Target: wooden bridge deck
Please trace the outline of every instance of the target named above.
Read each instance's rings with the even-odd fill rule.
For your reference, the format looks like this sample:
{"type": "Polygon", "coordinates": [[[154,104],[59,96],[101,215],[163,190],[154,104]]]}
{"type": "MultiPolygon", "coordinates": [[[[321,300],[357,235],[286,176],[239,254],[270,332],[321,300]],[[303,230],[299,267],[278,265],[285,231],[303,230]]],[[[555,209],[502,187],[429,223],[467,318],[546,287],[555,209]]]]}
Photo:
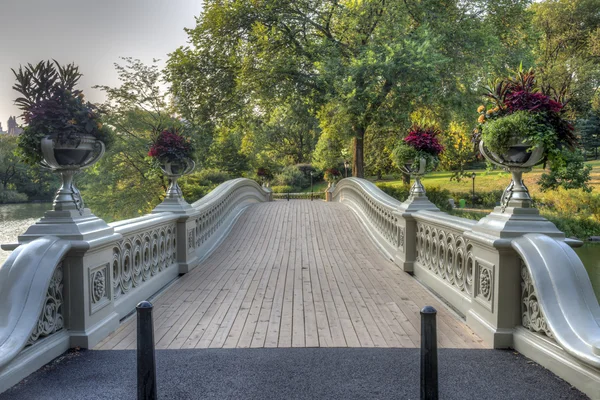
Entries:
{"type": "MultiPolygon", "coordinates": [[[[244,347],[420,347],[420,308],[431,304],[438,309],[438,343],[439,347],[482,348],[482,342],[459,318],[413,278],[384,257],[373,243],[353,212],[343,204],[317,201],[296,200],[252,205],[239,219],[229,235],[215,252],[193,271],[179,279],[155,300],[155,338],[158,349],[244,347]]],[[[135,316],[125,321],[119,329],[99,344],[96,349],[134,349],[136,345],[135,316]]]]}

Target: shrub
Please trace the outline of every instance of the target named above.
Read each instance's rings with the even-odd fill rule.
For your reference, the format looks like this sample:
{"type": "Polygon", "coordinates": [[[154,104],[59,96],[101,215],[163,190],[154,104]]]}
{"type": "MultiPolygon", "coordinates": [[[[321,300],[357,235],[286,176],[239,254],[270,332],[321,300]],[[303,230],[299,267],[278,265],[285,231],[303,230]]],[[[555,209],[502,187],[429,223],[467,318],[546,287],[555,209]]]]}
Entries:
{"type": "Polygon", "coordinates": [[[21,193],[11,190],[0,190],[0,204],[17,203],[23,203],[28,201],[28,196],[25,194],[21,193]]]}
{"type": "Polygon", "coordinates": [[[561,216],[544,214],[545,217],[556,225],[558,229],[564,232],[567,237],[574,237],[584,241],[591,236],[600,236],[600,223],[589,218],[576,217],[576,218],[561,216]]]}
{"type": "Polygon", "coordinates": [[[285,185],[280,185],[278,186],[272,186],[271,189],[273,192],[274,193],[292,193],[300,191],[296,188],[291,186],[285,185]]]}
{"type": "MultiPolygon", "coordinates": [[[[486,192],[475,192],[475,206],[485,208],[492,208],[496,206],[500,201],[504,191],[502,190],[494,190],[486,192]]],[[[457,204],[460,199],[465,199],[468,205],[470,205],[472,201],[472,192],[451,192],[451,196],[457,204]]]]}
{"type": "Polygon", "coordinates": [[[541,191],[555,190],[559,187],[566,189],[581,189],[589,193],[592,189],[587,185],[591,178],[590,173],[593,167],[584,164],[584,154],[579,150],[574,151],[562,150],[565,163],[554,163],[550,165],[550,173],[543,173],[538,183],[541,191]]]}
{"type": "MultiPolygon", "coordinates": [[[[451,193],[447,190],[436,187],[427,188],[427,198],[441,210],[447,212],[451,211],[451,207],[448,201],[451,197],[451,193]]],[[[383,184],[376,184],[383,192],[400,201],[405,201],[409,196],[410,186],[406,185],[402,186],[394,186],[383,184]]]]}
{"type": "Polygon", "coordinates": [[[310,174],[307,180],[304,173],[300,169],[295,166],[286,166],[281,173],[275,175],[274,182],[275,186],[291,186],[301,188],[305,188],[310,186],[310,174]]]}
{"type": "Polygon", "coordinates": [[[189,203],[193,202],[203,197],[220,184],[232,178],[225,172],[214,169],[205,169],[193,173],[179,180],[179,184],[182,190],[184,196],[189,203]]]}

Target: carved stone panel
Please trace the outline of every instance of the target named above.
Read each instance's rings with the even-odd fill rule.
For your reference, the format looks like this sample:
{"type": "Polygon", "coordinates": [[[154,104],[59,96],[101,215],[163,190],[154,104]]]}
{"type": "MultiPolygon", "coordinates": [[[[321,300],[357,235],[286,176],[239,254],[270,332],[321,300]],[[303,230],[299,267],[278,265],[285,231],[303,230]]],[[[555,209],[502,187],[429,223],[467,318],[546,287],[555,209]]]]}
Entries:
{"type": "Polygon", "coordinates": [[[187,234],[188,244],[188,253],[192,253],[194,252],[196,247],[195,232],[195,228],[193,228],[188,230],[188,236],[187,234]]]}
{"type": "Polygon", "coordinates": [[[405,253],[405,228],[401,226],[399,227],[398,228],[398,246],[401,252],[405,253]]]}
{"type": "Polygon", "coordinates": [[[52,277],[47,291],[46,298],[37,322],[33,329],[26,346],[32,345],[42,338],[61,330],[64,326],[63,309],[63,269],[62,263],[57,266],[52,277]]]}
{"type": "Polygon", "coordinates": [[[525,264],[521,259],[521,276],[522,280],[521,284],[522,290],[521,304],[522,318],[522,326],[533,332],[543,334],[551,338],[554,338],[552,332],[548,326],[544,313],[538,301],[534,284],[530,274],[525,264]]]}
{"type": "Polygon", "coordinates": [[[93,314],[105,306],[110,303],[112,297],[110,292],[111,288],[109,285],[110,264],[107,263],[89,270],[89,285],[90,307],[90,315],[93,314]]]}
{"type": "Polygon", "coordinates": [[[487,261],[477,258],[475,258],[475,265],[475,299],[482,305],[490,311],[493,311],[494,280],[494,272],[495,266],[487,261]]]}

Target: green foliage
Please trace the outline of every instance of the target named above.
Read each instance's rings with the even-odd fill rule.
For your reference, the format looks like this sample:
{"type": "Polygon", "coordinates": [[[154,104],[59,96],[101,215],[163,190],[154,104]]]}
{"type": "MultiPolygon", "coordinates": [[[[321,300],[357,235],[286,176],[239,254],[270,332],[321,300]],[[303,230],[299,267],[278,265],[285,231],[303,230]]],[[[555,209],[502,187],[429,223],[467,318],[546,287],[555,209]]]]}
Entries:
{"type": "Polygon", "coordinates": [[[346,147],[342,138],[333,134],[329,131],[326,131],[320,136],[313,154],[313,164],[318,168],[322,170],[337,168],[343,163],[343,149],[346,147]]]}
{"type": "MultiPolygon", "coordinates": [[[[427,198],[441,210],[447,212],[451,211],[451,207],[448,200],[452,197],[450,191],[436,187],[427,188],[427,198]]],[[[410,187],[409,185],[399,186],[392,186],[381,183],[377,183],[377,187],[387,194],[401,201],[405,201],[409,197],[410,187]]]]}
{"type": "Polygon", "coordinates": [[[185,199],[190,203],[197,201],[203,197],[216,187],[227,180],[232,179],[231,175],[216,169],[204,169],[199,171],[197,170],[179,180],[180,186],[185,199]]]}
{"type": "Polygon", "coordinates": [[[441,169],[454,172],[450,179],[460,181],[465,175],[465,169],[467,164],[474,160],[475,154],[470,133],[466,124],[452,121],[444,132],[442,139],[442,144],[445,150],[440,155],[440,165],[441,169]]]}
{"type": "Polygon", "coordinates": [[[600,111],[595,111],[591,110],[582,118],[578,119],[576,127],[580,137],[580,143],[587,155],[588,153],[596,159],[598,159],[598,149],[600,146],[600,111]]]}
{"type": "Polygon", "coordinates": [[[586,240],[591,236],[600,236],[600,222],[588,218],[561,216],[556,216],[549,214],[551,215],[544,215],[546,218],[556,225],[558,229],[564,232],[567,237],[576,238],[580,240],[586,240]]]}
{"type": "Polygon", "coordinates": [[[246,156],[241,151],[241,136],[238,130],[221,129],[217,136],[212,143],[210,150],[210,154],[207,161],[207,165],[212,168],[221,170],[233,176],[240,176],[249,169],[248,160],[246,156]]]}
{"type": "Polygon", "coordinates": [[[539,78],[543,86],[554,86],[559,94],[570,99],[569,106],[571,110],[582,114],[590,109],[592,100],[597,93],[598,79],[600,72],[600,47],[597,42],[600,37],[600,2],[596,0],[554,0],[548,1],[535,2],[530,6],[533,13],[532,26],[535,30],[537,39],[532,45],[540,73],[539,78]]]}
{"type": "Polygon", "coordinates": [[[540,114],[534,114],[524,111],[520,111],[496,119],[492,119],[482,125],[482,137],[487,148],[497,154],[505,154],[511,146],[516,144],[522,140],[527,143],[535,147],[551,143],[553,147],[556,135],[552,128],[541,121],[540,114]]]}
{"type": "Polygon", "coordinates": [[[292,193],[299,192],[299,188],[287,185],[274,185],[276,186],[271,186],[271,190],[275,193],[292,193]]]}
{"type": "Polygon", "coordinates": [[[402,166],[406,163],[413,163],[418,156],[418,152],[411,146],[407,145],[404,141],[400,140],[392,152],[392,156],[395,163],[398,167],[402,166]]]}
{"type": "Polygon", "coordinates": [[[21,203],[23,203],[28,201],[28,196],[25,194],[17,192],[12,190],[8,190],[0,189],[0,204],[21,203]]]}
{"type": "MultiPolygon", "coordinates": [[[[352,167],[355,175],[362,176],[365,168],[379,176],[390,169],[388,133],[408,128],[408,117],[412,111],[424,105],[435,107],[444,123],[459,115],[466,118],[478,99],[474,89],[485,75],[505,65],[532,58],[528,47],[530,20],[527,0],[470,2],[420,1],[391,2],[377,1],[343,2],[327,0],[317,2],[247,1],[226,2],[211,0],[205,2],[195,27],[187,30],[190,45],[174,50],[167,63],[166,78],[171,83],[175,107],[180,115],[198,128],[208,147],[216,131],[244,126],[243,151],[253,168],[265,165],[263,154],[276,159],[281,166],[308,161],[321,130],[329,139],[340,138],[345,149],[352,142],[352,167]]],[[[316,162],[332,162],[330,156],[316,162]]]]}
{"type": "Polygon", "coordinates": [[[168,184],[167,180],[148,156],[148,149],[152,139],[167,128],[183,129],[191,136],[195,136],[194,127],[172,117],[173,113],[168,104],[165,93],[160,88],[161,73],[156,65],[145,65],[141,61],[130,58],[123,58],[124,64],[115,66],[120,82],[118,87],[99,86],[105,93],[108,100],[101,106],[106,115],[106,123],[112,126],[116,132],[114,145],[96,165],[88,170],[79,182],[83,197],[96,214],[108,220],[117,220],[146,214],[161,202],[168,184]]]}
{"type": "Polygon", "coordinates": [[[310,186],[310,174],[308,177],[296,166],[288,166],[283,169],[281,173],[275,175],[273,182],[275,186],[289,186],[302,189],[310,186]]]}
{"type": "Polygon", "coordinates": [[[0,182],[1,186],[0,189],[7,189],[8,185],[18,182],[19,176],[22,172],[23,168],[19,163],[19,160],[15,153],[17,149],[17,141],[16,137],[5,135],[0,135],[0,182]]]}
{"type": "Polygon", "coordinates": [[[562,164],[554,163],[550,165],[550,173],[543,173],[538,183],[542,191],[555,190],[560,187],[567,189],[581,189],[589,193],[592,189],[588,184],[591,178],[590,175],[592,167],[584,164],[585,159],[581,151],[577,150],[575,151],[563,150],[563,157],[566,162],[562,164]]]}

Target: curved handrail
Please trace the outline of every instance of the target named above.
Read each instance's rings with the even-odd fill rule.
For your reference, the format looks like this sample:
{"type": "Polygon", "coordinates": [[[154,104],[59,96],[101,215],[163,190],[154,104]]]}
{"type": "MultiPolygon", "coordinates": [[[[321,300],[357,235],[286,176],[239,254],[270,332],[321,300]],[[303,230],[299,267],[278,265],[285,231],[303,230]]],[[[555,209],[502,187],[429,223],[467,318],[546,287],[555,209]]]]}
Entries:
{"type": "Polygon", "coordinates": [[[388,195],[371,182],[360,178],[352,177],[342,179],[336,186],[332,195],[332,200],[347,203],[357,214],[364,224],[374,229],[367,228],[367,230],[379,246],[390,259],[394,259],[394,254],[399,247],[404,247],[404,228],[400,227],[398,223],[398,212],[402,203],[396,199],[388,195]]]}
{"type": "Polygon", "coordinates": [[[539,306],[546,319],[546,324],[559,344],[570,354],[589,365],[600,368],[600,308],[589,278],[584,266],[578,256],[566,243],[542,234],[527,234],[512,241],[512,246],[522,258],[531,277],[539,306]]]}
{"type": "Polygon", "coordinates": [[[222,197],[228,193],[230,193],[244,187],[250,187],[256,189],[258,194],[264,196],[262,200],[264,201],[268,200],[270,192],[265,191],[263,187],[259,185],[256,181],[246,178],[236,178],[222,183],[202,198],[192,204],[192,207],[197,209],[202,208],[209,208],[216,203],[220,202],[222,197]]]}
{"type": "Polygon", "coordinates": [[[20,246],[14,251],[0,268],[0,367],[6,366],[26,345],[38,321],[46,299],[46,295],[56,268],[66,254],[71,248],[71,242],[52,236],[46,236],[20,246]]]}
{"type": "Polygon", "coordinates": [[[382,206],[390,210],[398,210],[398,209],[402,203],[398,200],[390,196],[384,192],[378,187],[370,181],[364,179],[352,177],[342,179],[337,185],[333,193],[333,199],[338,197],[343,190],[352,189],[366,194],[382,206]]]}

